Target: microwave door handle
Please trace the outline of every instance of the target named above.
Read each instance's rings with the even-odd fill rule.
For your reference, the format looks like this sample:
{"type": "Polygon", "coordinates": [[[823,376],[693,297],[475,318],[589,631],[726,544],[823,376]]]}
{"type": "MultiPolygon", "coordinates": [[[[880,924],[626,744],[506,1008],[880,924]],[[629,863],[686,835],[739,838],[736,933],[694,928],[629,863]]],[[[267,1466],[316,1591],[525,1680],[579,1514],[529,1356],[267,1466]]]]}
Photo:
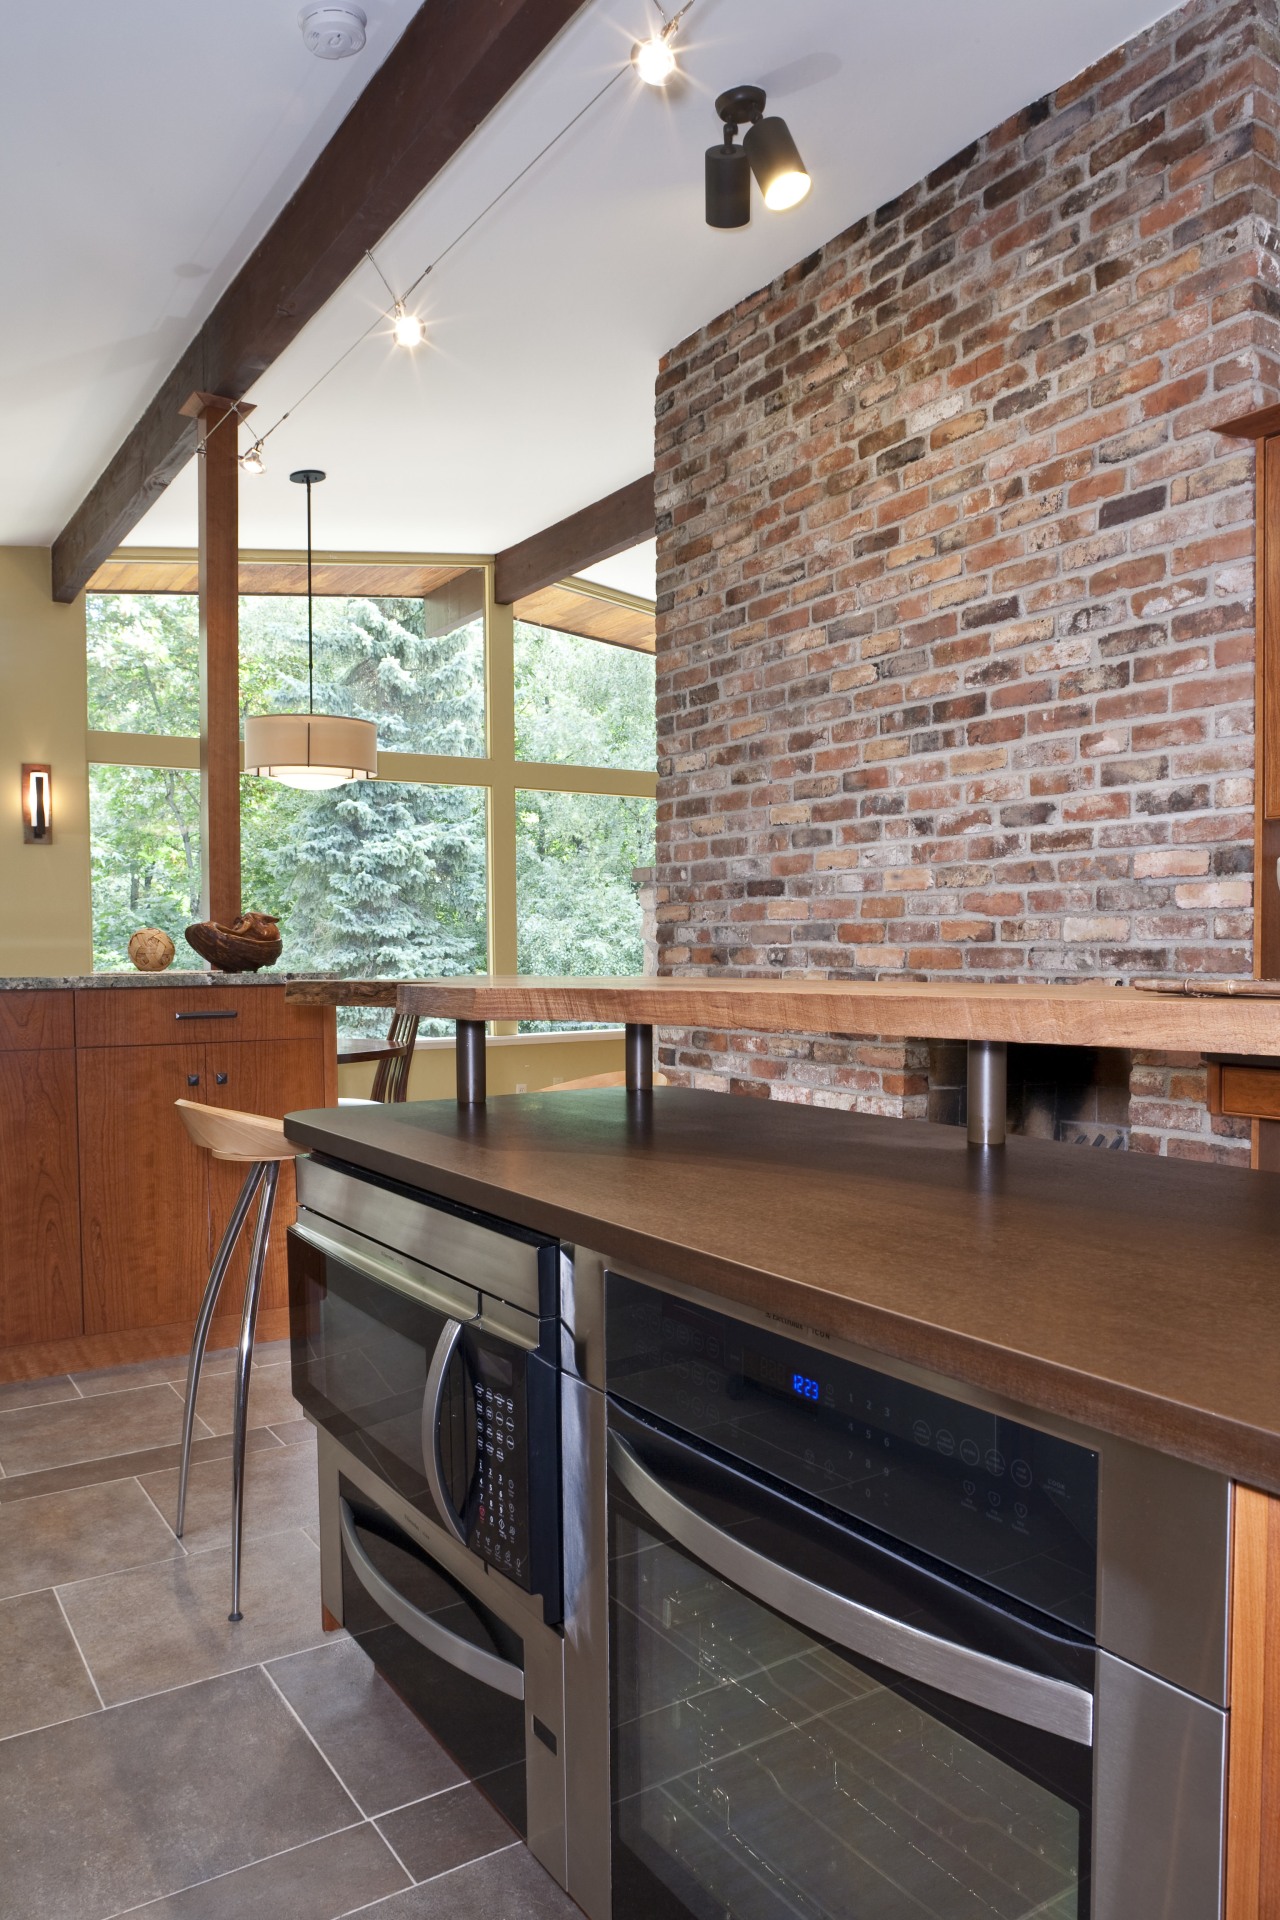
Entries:
{"type": "Polygon", "coordinates": [[[429,1369],[423,1403],[421,1427],[421,1443],[428,1487],[448,1531],[459,1541],[465,1543],[467,1534],[453,1505],[444,1481],[440,1433],[443,1395],[448,1368],[463,1330],[462,1322],[447,1317],[440,1334],[429,1369]]]}
{"type": "Polygon", "coordinates": [[[744,1592],[790,1620],[853,1653],[967,1703],[1089,1747],[1093,1739],[1093,1700],[1091,1692],[965,1647],[869,1608],[777,1564],[703,1518],[652,1475],[617,1432],[609,1435],[609,1461],[618,1479],[639,1507],[674,1540],[744,1592]]]}
{"type": "Polygon", "coordinates": [[[522,1668],[471,1643],[446,1628],[406,1599],[378,1570],[359,1540],[352,1508],[344,1498],[338,1501],[341,1535],[351,1569],[368,1594],[388,1617],[416,1642],[455,1669],[516,1700],[524,1700],[525,1678],[522,1668]]]}

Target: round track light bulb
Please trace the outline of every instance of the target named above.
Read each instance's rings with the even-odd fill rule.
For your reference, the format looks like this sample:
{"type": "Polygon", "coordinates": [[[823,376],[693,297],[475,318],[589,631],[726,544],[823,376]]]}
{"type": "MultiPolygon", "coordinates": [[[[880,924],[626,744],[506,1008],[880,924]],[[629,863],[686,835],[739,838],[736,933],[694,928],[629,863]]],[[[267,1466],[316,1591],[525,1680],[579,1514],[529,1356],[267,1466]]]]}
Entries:
{"type": "Polygon", "coordinates": [[[239,465],[244,474],[255,477],[263,475],[266,469],[261,450],[261,442],[257,441],[239,458],[239,465]]]}
{"type": "Polygon", "coordinates": [[[777,176],[770,184],[764,195],[765,204],[772,211],[785,211],[797,205],[808,195],[812,184],[811,177],[804,171],[791,171],[777,176]]]}
{"type": "Polygon", "coordinates": [[[397,345],[411,350],[424,342],[425,330],[421,319],[415,314],[408,312],[402,303],[397,303],[393,315],[393,336],[397,345]]]}
{"type": "Polygon", "coordinates": [[[641,81],[650,86],[663,87],[677,70],[676,58],[670,44],[670,27],[654,34],[648,39],[633,46],[631,57],[632,63],[641,81]]]}

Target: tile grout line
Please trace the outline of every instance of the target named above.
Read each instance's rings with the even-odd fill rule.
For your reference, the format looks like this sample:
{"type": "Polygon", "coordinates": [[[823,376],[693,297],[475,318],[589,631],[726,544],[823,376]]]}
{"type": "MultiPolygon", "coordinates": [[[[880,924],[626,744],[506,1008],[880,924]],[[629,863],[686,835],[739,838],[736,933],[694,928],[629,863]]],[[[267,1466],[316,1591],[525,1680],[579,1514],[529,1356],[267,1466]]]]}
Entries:
{"type": "MultiPolygon", "coordinates": [[[[411,1887],[396,1894],[380,1896],[378,1900],[366,1903],[360,1907],[345,1909],[342,1914],[335,1916],[335,1920],[353,1920],[353,1916],[372,1911],[382,1902],[401,1898],[403,1893],[423,1887],[432,1886],[453,1874],[467,1871],[471,1867],[475,1866],[525,1844],[517,1838],[501,1847],[497,1848],[472,1860],[460,1863],[454,1867],[446,1869],[424,1881],[414,1880],[412,1874],[410,1878],[412,1883],[411,1887]]],[[[553,1877],[549,1875],[553,1884],[558,1886],[553,1877]]],[[[381,1836],[385,1840],[385,1836],[381,1836]]]]}
{"type": "Polygon", "coordinates": [[[106,1711],[106,1705],[93,1672],[85,1655],[56,1587],[51,1589],[56,1603],[92,1686],[101,1710],[106,1711]]]}
{"type": "MultiPolygon", "coordinates": [[[[13,1485],[38,1475],[64,1473],[115,1461],[126,1461],[136,1458],[137,1454],[180,1449],[180,1441],[158,1443],[153,1447],[135,1448],[124,1454],[92,1455],[43,1467],[30,1468],[21,1473],[6,1472],[0,1463],[0,1478],[13,1485]]],[[[172,1466],[150,1466],[144,1469],[123,1470],[107,1479],[85,1481],[74,1485],[51,1489],[46,1493],[25,1494],[22,1499],[38,1499],[87,1490],[93,1487],[113,1485],[130,1478],[140,1478],[142,1473],[176,1472],[178,1468],[175,1462],[172,1466]]],[[[214,1464],[230,1458],[231,1432],[219,1433],[207,1430],[192,1437],[195,1445],[206,1439],[227,1440],[228,1451],[206,1460],[197,1459],[193,1453],[192,1465],[214,1464]]],[[[249,1427],[248,1435],[270,1433],[274,1445],[249,1449],[254,1452],[273,1452],[286,1446],[269,1426],[249,1427]]],[[[17,1507],[19,1500],[2,1503],[17,1507]]],[[[94,1397],[88,1397],[85,1404],[93,1404],[94,1397]]],[[[67,1401],[47,1404],[67,1405],[67,1401]]]]}
{"type": "Polygon", "coordinates": [[[223,1880],[229,1881],[239,1874],[283,1858],[342,1834],[358,1832],[362,1826],[373,1824],[365,1818],[269,1854],[263,1856],[202,1880],[188,1883],[138,1905],[118,1910],[102,1920],[124,1920],[201,1887],[212,1886],[223,1880]]]}
{"type": "MultiPolygon", "coordinates": [[[[191,1688],[235,1677],[264,1664],[260,1661],[249,1661],[243,1665],[224,1668],[191,1680],[182,1681],[142,1694],[132,1694],[120,1700],[104,1704],[103,1712],[109,1713],[191,1688]]],[[[295,1650],[300,1654],[319,1650],[321,1646],[332,1643],[326,1641],[295,1650]]],[[[0,1746],[7,1739],[23,1738],[22,1734],[0,1737],[0,1746]]],[[[66,1724],[60,1721],[49,1725],[66,1724]]],[[[86,1716],[72,1716],[72,1719],[86,1716]]]]}
{"type": "Polygon", "coordinates": [[[22,1589],[0,1596],[0,1605],[45,1591],[59,1592],[74,1589],[97,1581],[110,1579],[148,1570],[180,1564],[176,1556],[170,1555],[164,1557],[133,1563],[111,1570],[46,1583],[40,1588],[22,1589]]]}
{"type": "MultiPolygon", "coordinates": [[[[370,1817],[363,1808],[324,1750],[294,1708],[272,1676],[267,1663],[259,1663],[264,1674],[272,1688],[334,1776],[342,1790],[359,1812],[362,1821],[369,1821],[370,1817]]],[[[414,1877],[410,1874],[411,1883],[414,1877]]]]}
{"type": "Polygon", "coordinates": [[[135,1475],[133,1478],[140,1491],[166,1527],[183,1558],[190,1558],[190,1552],[176,1532],[174,1524],[169,1521],[145,1486],[140,1475],[135,1475]]]}

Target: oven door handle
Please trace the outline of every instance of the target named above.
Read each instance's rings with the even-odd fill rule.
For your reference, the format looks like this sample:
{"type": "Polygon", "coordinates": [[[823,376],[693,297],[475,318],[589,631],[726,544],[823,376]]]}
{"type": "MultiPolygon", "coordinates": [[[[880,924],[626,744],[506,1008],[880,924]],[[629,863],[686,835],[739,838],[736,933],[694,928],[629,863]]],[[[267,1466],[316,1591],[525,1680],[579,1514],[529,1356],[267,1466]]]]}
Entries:
{"type": "Polygon", "coordinates": [[[525,1675],[519,1666],[472,1644],[443,1626],[410,1602],[380,1573],[358,1538],[353,1510],[347,1500],[339,1499],[339,1512],[341,1535],[351,1569],[367,1593],[390,1619],[416,1642],[455,1669],[497,1691],[522,1702],[525,1695],[525,1675]]]}
{"type": "Polygon", "coordinates": [[[425,1471],[428,1487],[446,1528],[459,1542],[466,1543],[466,1532],[445,1486],[440,1435],[442,1404],[447,1372],[463,1330],[463,1323],[451,1317],[446,1319],[438,1339],[429,1369],[424,1396],[421,1423],[421,1440],[425,1471]]]}
{"type": "Polygon", "coordinates": [[[779,1565],[708,1521],[655,1478],[620,1434],[609,1435],[609,1463],[620,1482],[640,1508],[673,1539],[719,1575],[786,1618],[857,1655],[970,1704],[1089,1747],[1093,1739],[1093,1697],[1089,1691],[965,1647],[869,1608],[779,1565]]]}

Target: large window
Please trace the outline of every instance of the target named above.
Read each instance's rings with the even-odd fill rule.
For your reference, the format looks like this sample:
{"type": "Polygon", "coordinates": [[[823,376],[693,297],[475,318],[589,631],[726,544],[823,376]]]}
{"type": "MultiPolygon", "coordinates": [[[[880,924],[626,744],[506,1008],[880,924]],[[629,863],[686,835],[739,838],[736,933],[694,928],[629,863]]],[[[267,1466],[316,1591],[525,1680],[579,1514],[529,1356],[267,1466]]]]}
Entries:
{"type": "MultiPolygon", "coordinates": [[[[655,746],[653,658],[643,651],[524,622],[487,605],[484,567],[424,561],[425,591],[396,596],[327,593],[315,602],[315,708],[372,717],[378,724],[382,777],[323,793],[302,793],[260,778],[241,782],[243,904],[275,914],[284,934],[283,970],[389,977],[499,972],[630,973],[641,966],[640,918],[630,871],[652,860],[655,746]]],[[[182,593],[116,592],[88,596],[90,770],[95,967],[126,967],[128,936],[141,925],[164,926],[184,956],[183,929],[200,914],[199,645],[196,597],[182,593]]],[[[241,599],[241,699],[244,712],[295,711],[307,705],[306,600],[292,593],[262,593],[241,599]]]]}

